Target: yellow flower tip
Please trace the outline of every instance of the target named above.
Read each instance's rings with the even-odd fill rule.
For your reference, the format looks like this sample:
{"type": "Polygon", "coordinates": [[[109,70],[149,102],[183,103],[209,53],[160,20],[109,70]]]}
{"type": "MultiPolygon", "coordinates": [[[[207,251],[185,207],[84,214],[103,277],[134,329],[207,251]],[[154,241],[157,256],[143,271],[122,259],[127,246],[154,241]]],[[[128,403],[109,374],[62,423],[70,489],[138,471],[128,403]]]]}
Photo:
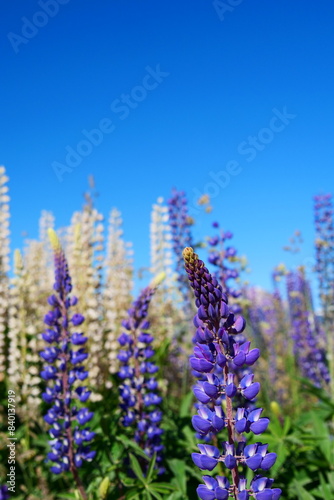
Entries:
{"type": "Polygon", "coordinates": [[[270,404],[270,408],[273,414],[277,417],[279,417],[281,413],[280,407],[278,403],[276,401],[272,401],[270,404]]]}
{"type": "Polygon", "coordinates": [[[185,247],[183,251],[183,256],[184,260],[190,260],[188,259],[194,255],[194,250],[190,247],[185,247]]]}
{"type": "Polygon", "coordinates": [[[60,249],[61,247],[58,237],[56,233],[52,228],[48,228],[48,234],[50,242],[51,245],[54,251],[56,251],[60,249]]]}
{"type": "Polygon", "coordinates": [[[151,282],[150,286],[153,288],[155,288],[159,286],[166,278],[166,274],[165,272],[161,272],[155,276],[151,282]]]}
{"type": "Polygon", "coordinates": [[[193,265],[194,263],[198,261],[198,256],[191,247],[185,247],[182,254],[185,262],[186,263],[193,265]]]}

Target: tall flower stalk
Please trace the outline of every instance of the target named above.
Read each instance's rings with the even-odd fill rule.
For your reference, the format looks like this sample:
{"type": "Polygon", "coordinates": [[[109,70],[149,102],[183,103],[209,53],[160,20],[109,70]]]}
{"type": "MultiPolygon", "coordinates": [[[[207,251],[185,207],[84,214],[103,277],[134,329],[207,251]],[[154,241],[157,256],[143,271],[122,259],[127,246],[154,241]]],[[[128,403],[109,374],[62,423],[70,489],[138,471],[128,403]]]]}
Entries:
{"type": "Polygon", "coordinates": [[[172,235],[172,244],[175,256],[176,256],[176,269],[178,286],[183,298],[185,315],[189,316],[191,312],[189,293],[187,282],[187,277],[184,271],[182,256],[182,251],[184,247],[193,245],[191,229],[193,222],[192,218],[188,215],[188,203],[187,198],[184,192],[173,189],[172,196],[168,201],[169,222],[172,235]]]}
{"type": "Polygon", "coordinates": [[[320,195],[314,197],[314,203],[316,238],[315,244],[316,250],[316,270],[318,277],[320,298],[323,310],[325,332],[327,336],[327,354],[329,366],[330,377],[329,386],[331,396],[334,400],[334,337],[333,333],[334,323],[334,214],[332,194],[326,194],[320,195]]]}
{"type": "Polygon", "coordinates": [[[290,272],[287,276],[288,299],[294,345],[294,353],[303,376],[311,380],[317,387],[326,386],[330,381],[330,375],[327,367],[326,352],[320,344],[323,335],[313,314],[311,296],[309,286],[301,269],[294,273],[290,272]]]}
{"type": "Polygon", "coordinates": [[[22,420],[29,423],[41,417],[38,409],[41,403],[39,386],[41,381],[40,377],[38,376],[40,359],[38,355],[37,338],[37,333],[34,329],[35,310],[35,304],[31,298],[30,294],[31,286],[31,277],[27,271],[25,264],[19,251],[16,250],[14,256],[14,276],[11,281],[10,296],[9,321],[9,331],[8,336],[9,340],[8,359],[9,364],[8,371],[8,379],[11,387],[17,394],[16,399],[19,404],[17,410],[19,415],[22,420]]]}
{"type": "Polygon", "coordinates": [[[9,235],[10,237],[9,222],[10,217],[9,204],[10,198],[8,194],[9,189],[7,184],[9,180],[4,167],[0,165],[0,381],[3,379],[7,370],[7,359],[8,355],[6,347],[6,332],[8,328],[9,289],[9,280],[8,273],[10,268],[9,263],[10,259],[9,256],[10,250],[9,246],[10,242],[9,235]]]}
{"type": "Polygon", "coordinates": [[[103,329],[101,324],[102,312],[101,294],[102,286],[102,267],[104,243],[104,234],[103,217],[93,205],[90,195],[88,193],[87,197],[88,201],[81,212],[77,212],[73,215],[69,235],[68,256],[72,274],[81,302],[81,309],[86,319],[86,330],[88,337],[87,349],[90,355],[88,360],[89,368],[88,385],[92,390],[91,401],[98,401],[102,399],[101,393],[104,387],[104,380],[101,368],[103,366],[104,356],[101,346],[103,342],[103,329]]]}
{"type": "Polygon", "coordinates": [[[121,408],[123,412],[122,424],[126,427],[134,427],[134,439],[150,459],[156,452],[156,461],[159,473],[163,473],[162,458],[163,445],[161,443],[162,430],[160,426],[162,414],[158,407],[162,400],[158,393],[158,382],[154,375],[158,372],[158,366],[150,360],[155,355],[152,345],[154,338],[149,332],[150,323],[147,319],[149,305],[159,283],[163,278],[163,274],[140,293],[138,299],[134,301],[128,312],[128,318],[123,323],[124,331],[119,338],[119,342],[122,348],[118,355],[121,365],[118,374],[123,382],[120,388],[121,408]]]}
{"type": "Polygon", "coordinates": [[[54,253],[55,273],[54,295],[49,296],[48,303],[53,307],[45,316],[44,321],[48,328],[42,335],[43,339],[50,345],[39,354],[46,363],[41,373],[42,378],[49,382],[42,396],[44,400],[52,405],[44,417],[45,421],[52,426],[49,431],[51,450],[46,457],[55,464],[49,469],[55,474],[70,471],[83,498],[88,499],[78,472],[84,461],[91,461],[94,457],[96,452],[90,450],[88,443],[94,437],[94,433],[84,425],[92,419],[93,413],[86,408],[78,408],[77,403],[86,401],[91,393],[79,383],[89,376],[82,363],[88,356],[83,347],[87,340],[82,333],[71,331],[73,327],[77,327],[83,323],[84,317],[77,313],[71,315],[70,310],[77,302],[77,298],[71,295],[72,285],[65,256],[55,232],[50,229],[49,234],[54,253]]]}
{"type": "Polygon", "coordinates": [[[133,255],[132,243],[124,241],[122,224],[123,224],[121,213],[115,208],[110,213],[107,244],[107,254],[104,261],[105,281],[102,294],[102,298],[104,313],[104,339],[105,369],[106,387],[110,389],[112,385],[110,375],[117,372],[118,365],[116,360],[119,348],[117,339],[121,332],[121,321],[125,317],[132,300],[131,293],[133,285],[133,264],[132,253],[133,255]]]}
{"type": "Polygon", "coordinates": [[[216,445],[198,444],[200,453],[192,453],[193,462],[202,470],[213,470],[221,461],[231,472],[231,481],[222,476],[203,476],[204,483],[197,488],[198,496],[204,500],[224,500],[230,496],[236,500],[246,500],[253,496],[257,500],[276,500],[280,498],[281,489],[271,487],[273,480],[259,475],[255,475],[248,488],[245,478],[239,475],[239,465],[246,466],[254,471],[258,469],[267,470],[276,462],[276,453],[267,453],[268,445],[258,442],[247,446],[244,433],[252,432],[256,435],[263,433],[269,425],[269,419],[261,417],[262,408],[249,409],[240,406],[234,407],[241,395],[245,400],[252,401],[259,392],[260,384],[253,381],[253,373],[248,373],[238,383],[235,370],[245,365],[250,366],[259,358],[260,353],[259,349],[250,349],[250,341],[235,341],[234,337],[245,329],[245,320],[241,317],[236,317],[229,310],[227,298],[216,278],[212,276],[192,248],[186,247],[183,252],[186,270],[190,284],[194,291],[197,310],[194,320],[197,342],[190,363],[193,369],[203,374],[203,380],[197,382],[194,393],[199,402],[198,413],[192,420],[194,428],[203,438],[209,433],[216,435],[223,430],[227,430],[227,439],[223,444],[221,452],[216,445]],[[224,372],[222,381],[214,374],[218,367],[224,372]],[[221,406],[221,396],[225,397],[226,411],[221,406]]]}
{"type": "MultiPolygon", "coordinates": [[[[239,280],[240,272],[236,265],[238,263],[240,268],[243,268],[245,264],[245,258],[237,257],[237,250],[234,246],[226,245],[227,241],[233,238],[233,233],[221,230],[218,234],[208,239],[208,244],[210,248],[208,259],[209,263],[216,267],[215,276],[221,284],[223,292],[227,294],[230,297],[237,299],[241,296],[241,291],[231,286],[231,279],[234,284],[239,280]]],[[[233,312],[238,313],[242,312],[240,305],[237,301],[230,307],[233,312]]],[[[213,227],[217,229],[219,228],[218,222],[213,222],[213,227]]]]}

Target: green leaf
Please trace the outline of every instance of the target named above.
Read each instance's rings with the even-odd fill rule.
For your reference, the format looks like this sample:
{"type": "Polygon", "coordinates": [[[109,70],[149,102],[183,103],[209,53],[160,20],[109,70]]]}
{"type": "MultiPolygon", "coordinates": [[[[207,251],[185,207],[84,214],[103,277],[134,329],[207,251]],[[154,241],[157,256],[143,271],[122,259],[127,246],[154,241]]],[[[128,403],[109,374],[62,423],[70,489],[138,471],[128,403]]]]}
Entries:
{"type": "Polygon", "coordinates": [[[72,499],[77,499],[77,496],[73,493],[74,494],[70,493],[63,493],[59,495],[59,499],[66,499],[66,500],[70,499],[74,500],[72,499]]]}
{"type": "Polygon", "coordinates": [[[158,500],[162,500],[162,498],[160,494],[158,492],[151,489],[149,491],[153,497],[157,499],[158,500]]]}
{"type": "Polygon", "coordinates": [[[156,462],[156,453],[154,453],[154,454],[149,464],[149,465],[146,478],[147,478],[147,482],[150,483],[151,481],[154,470],[154,469],[156,462]]]}
{"type": "Polygon", "coordinates": [[[152,490],[157,491],[161,493],[168,493],[174,489],[174,487],[168,483],[160,482],[159,483],[155,482],[153,483],[151,483],[149,487],[151,491],[152,490]]]}
{"type": "Polygon", "coordinates": [[[137,498],[139,499],[139,493],[137,488],[134,488],[130,490],[126,493],[126,499],[129,500],[133,500],[137,498]]]}
{"type": "Polygon", "coordinates": [[[298,495],[298,500],[315,500],[314,496],[308,493],[303,487],[298,480],[294,480],[293,484],[295,488],[295,490],[298,495]]]}
{"type": "Polygon", "coordinates": [[[173,459],[168,461],[169,468],[170,468],[173,473],[177,483],[177,485],[182,494],[186,495],[187,488],[186,487],[186,475],[185,464],[183,460],[175,459],[173,459]]]}
{"type": "Polygon", "coordinates": [[[190,391],[184,397],[181,403],[180,408],[179,414],[181,418],[188,417],[189,417],[191,404],[194,398],[193,393],[194,392],[190,391]]]}
{"type": "Polygon", "coordinates": [[[124,435],[120,436],[122,437],[116,438],[118,440],[127,447],[131,448],[137,452],[135,453],[143,458],[145,458],[148,462],[149,458],[140,447],[138,444],[128,438],[128,437],[124,435]]]}
{"type": "Polygon", "coordinates": [[[139,463],[137,459],[134,455],[130,453],[129,455],[130,459],[131,467],[133,471],[139,480],[145,485],[146,483],[143,472],[139,463]]]}

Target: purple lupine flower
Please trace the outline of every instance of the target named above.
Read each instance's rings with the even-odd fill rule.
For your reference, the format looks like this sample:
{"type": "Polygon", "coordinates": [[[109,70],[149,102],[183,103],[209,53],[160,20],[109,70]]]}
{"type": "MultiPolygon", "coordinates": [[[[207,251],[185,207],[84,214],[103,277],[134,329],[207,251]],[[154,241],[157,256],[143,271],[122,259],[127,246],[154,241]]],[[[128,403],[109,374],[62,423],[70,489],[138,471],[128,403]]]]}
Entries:
{"type": "Polygon", "coordinates": [[[312,303],[309,286],[301,270],[288,273],[287,278],[288,299],[290,316],[292,328],[292,334],[294,342],[294,353],[303,376],[310,379],[315,385],[319,387],[324,384],[328,384],[330,380],[329,370],[328,372],[325,350],[319,346],[320,330],[312,309],[312,303]]]}
{"type": "Polygon", "coordinates": [[[318,275],[319,293],[323,311],[324,332],[321,332],[321,336],[324,337],[328,355],[329,371],[329,388],[332,398],[334,398],[334,339],[332,334],[334,321],[333,302],[334,304],[334,214],[332,194],[319,195],[314,197],[316,239],[315,243],[316,249],[316,264],[315,269],[318,275]]]}
{"type": "Polygon", "coordinates": [[[72,288],[71,280],[66,259],[55,232],[49,230],[50,240],[54,251],[55,273],[55,280],[54,289],[57,293],[48,298],[48,303],[54,308],[46,314],[44,320],[48,327],[42,336],[49,346],[39,353],[45,362],[41,375],[44,380],[50,381],[42,395],[44,401],[52,405],[43,419],[52,427],[49,431],[51,450],[46,457],[54,464],[49,468],[53,473],[58,474],[67,471],[71,472],[84,499],[87,497],[79,478],[77,469],[81,466],[84,461],[91,461],[97,452],[91,451],[88,444],[93,438],[95,434],[86,425],[94,415],[86,407],[80,408],[80,402],[86,402],[90,393],[85,387],[77,384],[87,377],[88,373],[81,363],[88,357],[83,346],[87,340],[80,331],[72,333],[71,329],[82,324],[84,320],[83,315],[70,313],[71,306],[77,303],[77,299],[70,295],[72,288]]]}
{"type": "Polygon", "coordinates": [[[212,432],[213,436],[226,427],[228,439],[223,443],[222,448],[206,444],[198,444],[199,453],[192,453],[193,462],[202,470],[213,470],[219,462],[223,462],[226,467],[231,470],[232,478],[231,484],[223,477],[211,478],[203,477],[205,485],[200,485],[197,490],[198,495],[202,500],[228,498],[227,492],[240,500],[248,499],[250,495],[267,500],[278,499],[282,493],[280,489],[271,489],[271,479],[255,477],[248,490],[244,478],[239,476],[238,466],[242,465],[254,470],[261,468],[267,471],[276,461],[276,453],[267,453],[267,445],[259,442],[254,445],[246,445],[245,433],[253,432],[256,436],[262,434],[268,427],[269,419],[262,416],[262,408],[253,409],[242,407],[234,408],[234,401],[240,392],[245,399],[251,399],[256,396],[260,388],[258,383],[254,382],[252,376],[246,375],[239,383],[232,367],[252,366],[260,354],[259,349],[251,349],[250,342],[234,340],[245,329],[245,321],[237,317],[229,310],[227,297],[218,281],[208,270],[191,248],[184,248],[183,255],[189,281],[195,295],[195,302],[198,309],[193,322],[197,328],[197,343],[194,349],[194,354],[190,359],[191,366],[202,375],[202,380],[197,383],[194,392],[197,397],[199,393],[198,415],[193,417],[193,426],[203,437],[212,432]],[[217,366],[224,372],[221,380],[215,376],[217,366]],[[221,396],[225,396],[226,412],[223,411],[220,401],[221,396]],[[209,398],[208,402],[203,394],[209,398]]]}
{"type": "MultiPolygon", "coordinates": [[[[233,234],[229,231],[221,231],[220,234],[212,237],[208,239],[208,244],[210,248],[208,259],[209,263],[213,265],[216,269],[214,275],[218,280],[222,287],[223,292],[227,294],[228,297],[232,297],[237,300],[241,294],[240,290],[232,286],[231,283],[239,278],[239,270],[235,267],[235,263],[239,261],[240,263],[240,258],[237,257],[237,251],[235,247],[231,246],[226,246],[227,241],[233,238],[233,234]]],[[[241,313],[241,308],[239,303],[235,302],[230,308],[233,313],[241,313]]],[[[218,222],[215,222],[211,225],[215,228],[219,228],[218,222]]]]}
{"type": "Polygon", "coordinates": [[[0,486],[0,500],[8,500],[10,497],[8,491],[8,487],[5,485],[0,486]]]}
{"type": "Polygon", "coordinates": [[[316,249],[316,271],[318,275],[320,296],[324,309],[325,317],[328,307],[333,303],[334,291],[334,219],[333,217],[334,213],[333,208],[332,195],[327,194],[314,197],[316,239],[315,243],[316,249]]]}
{"type": "Polygon", "coordinates": [[[144,289],[133,303],[128,312],[128,318],[122,323],[125,330],[118,339],[122,348],[117,356],[121,364],[118,374],[122,381],[119,389],[121,402],[120,406],[123,411],[122,423],[126,427],[135,426],[134,439],[150,458],[156,453],[156,461],[159,475],[164,472],[162,453],[161,435],[164,431],[159,427],[162,419],[162,413],[158,408],[162,400],[157,392],[158,386],[156,375],[158,368],[152,360],[155,353],[151,345],[154,339],[148,331],[151,325],[147,320],[148,308],[159,281],[157,280],[151,285],[144,289]]]}
{"type": "Polygon", "coordinates": [[[271,399],[281,402],[285,400],[287,387],[284,366],[278,362],[277,350],[284,351],[288,351],[288,343],[286,339],[282,337],[282,332],[287,328],[286,323],[286,313],[279,291],[275,282],[275,289],[273,293],[265,292],[261,289],[249,288],[245,290],[246,298],[248,302],[247,311],[252,332],[252,337],[260,343],[264,341],[268,363],[268,379],[269,383],[267,389],[271,395],[271,399]]]}
{"type": "Polygon", "coordinates": [[[183,248],[189,246],[193,245],[191,229],[192,220],[188,213],[188,204],[186,196],[184,192],[173,189],[172,193],[172,197],[168,200],[169,222],[171,228],[173,247],[174,253],[176,257],[176,269],[178,284],[183,297],[186,311],[189,312],[190,306],[189,292],[187,278],[183,265],[182,252],[183,248]]]}

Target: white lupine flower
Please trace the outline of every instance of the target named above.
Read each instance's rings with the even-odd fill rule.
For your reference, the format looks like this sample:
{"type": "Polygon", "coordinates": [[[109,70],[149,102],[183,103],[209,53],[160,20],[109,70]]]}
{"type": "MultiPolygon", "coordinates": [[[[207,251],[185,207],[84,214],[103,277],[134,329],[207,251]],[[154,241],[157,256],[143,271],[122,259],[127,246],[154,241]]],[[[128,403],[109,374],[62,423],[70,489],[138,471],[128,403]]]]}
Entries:
{"type": "Polygon", "coordinates": [[[108,365],[107,370],[111,373],[116,373],[118,366],[116,359],[119,346],[117,339],[121,332],[121,322],[126,316],[127,310],[132,302],[131,292],[133,285],[132,280],[133,276],[132,261],[132,243],[123,241],[123,234],[121,213],[115,208],[110,212],[109,222],[107,248],[107,254],[104,262],[104,266],[106,277],[105,286],[103,290],[103,302],[105,314],[104,327],[105,331],[104,350],[107,354],[108,365]]]}
{"type": "Polygon", "coordinates": [[[37,410],[41,399],[35,397],[40,395],[40,380],[38,366],[38,357],[36,353],[36,342],[34,338],[36,334],[36,327],[33,327],[30,321],[37,322],[36,314],[35,303],[30,294],[31,288],[30,286],[32,277],[26,268],[21,255],[19,251],[16,251],[14,261],[14,276],[11,281],[10,295],[9,322],[9,360],[8,377],[11,388],[15,390],[17,399],[19,403],[17,410],[21,418],[27,421],[38,418],[37,410]]]}
{"type": "Polygon", "coordinates": [[[6,343],[5,336],[6,327],[8,323],[9,291],[9,281],[8,274],[10,267],[9,265],[10,261],[9,254],[10,250],[9,246],[10,242],[9,238],[10,234],[9,227],[9,205],[10,197],[6,194],[8,191],[7,183],[10,179],[6,176],[4,167],[0,165],[0,381],[3,377],[2,373],[6,371],[6,356],[5,347],[6,343]]]}
{"type": "Polygon", "coordinates": [[[100,319],[102,315],[102,307],[100,293],[102,285],[102,276],[100,263],[101,257],[100,253],[104,248],[104,235],[103,216],[89,202],[81,212],[75,212],[72,217],[71,224],[67,232],[67,240],[64,245],[68,257],[69,265],[74,286],[74,293],[80,300],[80,311],[85,317],[85,334],[88,338],[87,350],[90,354],[87,366],[89,373],[88,383],[93,391],[91,401],[100,400],[99,390],[104,386],[103,375],[101,371],[104,355],[101,348],[103,344],[103,331],[100,324],[100,319]]]}
{"type": "MultiPolygon", "coordinates": [[[[151,302],[155,305],[154,309],[155,315],[154,320],[158,326],[158,331],[165,332],[162,334],[173,337],[174,322],[167,310],[172,310],[174,304],[182,300],[177,286],[176,275],[173,269],[172,244],[172,236],[169,223],[168,208],[164,203],[163,197],[159,197],[157,203],[153,204],[151,215],[150,234],[151,249],[150,247],[151,263],[150,270],[153,276],[164,273],[166,277],[164,281],[159,287],[151,302]]],[[[182,311],[174,311],[178,314],[182,314],[182,311]]]]}

